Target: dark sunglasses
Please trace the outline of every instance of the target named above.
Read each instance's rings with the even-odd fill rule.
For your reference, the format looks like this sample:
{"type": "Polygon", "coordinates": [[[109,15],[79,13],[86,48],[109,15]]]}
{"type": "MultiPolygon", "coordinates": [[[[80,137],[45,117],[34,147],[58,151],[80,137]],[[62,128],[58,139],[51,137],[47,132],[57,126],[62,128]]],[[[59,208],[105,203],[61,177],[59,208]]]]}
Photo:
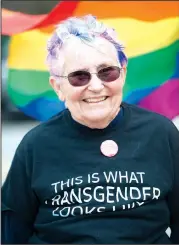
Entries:
{"type": "Polygon", "coordinates": [[[81,70],[70,73],[68,76],[61,76],[59,77],[68,78],[69,83],[73,86],[82,86],[87,85],[90,81],[92,77],[92,74],[96,74],[97,76],[100,80],[109,83],[107,82],[112,82],[119,78],[122,68],[120,68],[116,66],[111,66],[100,69],[97,73],[91,73],[87,71],[81,70]]]}

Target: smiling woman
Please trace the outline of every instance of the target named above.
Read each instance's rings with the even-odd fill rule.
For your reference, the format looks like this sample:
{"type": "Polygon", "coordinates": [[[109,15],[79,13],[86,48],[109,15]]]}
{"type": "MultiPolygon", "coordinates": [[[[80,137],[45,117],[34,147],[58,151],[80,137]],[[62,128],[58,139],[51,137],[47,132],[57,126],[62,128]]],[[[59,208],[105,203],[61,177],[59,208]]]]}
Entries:
{"type": "MultiPolygon", "coordinates": [[[[127,61],[124,54],[122,52],[122,46],[118,46],[118,53],[113,44],[104,38],[100,38],[100,34],[102,37],[104,31],[104,27],[100,29],[96,27],[96,30],[89,27],[89,31],[97,32],[97,36],[96,39],[86,35],[87,30],[75,30],[77,33],[77,37],[73,37],[68,39],[65,43],[61,53],[59,49],[52,50],[54,43],[53,36],[48,48],[49,50],[48,62],[51,74],[50,81],[51,84],[60,99],[65,102],[66,107],[71,111],[72,117],[82,124],[92,128],[105,128],[116,116],[120,110],[119,105],[122,99],[122,89],[124,85],[125,73],[126,68],[124,65],[127,61]],[[120,60],[118,59],[118,55],[123,58],[120,60]],[[65,59],[62,65],[62,61],[65,57],[65,59]],[[67,77],[63,75],[67,73],[67,77]],[[78,31],[81,32],[78,36],[78,31]],[[63,57],[60,59],[57,57],[63,57]]],[[[57,32],[58,34],[60,29],[64,31],[63,35],[66,37],[70,31],[70,24],[76,18],[69,20],[69,26],[65,33],[63,25],[58,27],[57,32]]],[[[89,16],[87,20],[89,24],[94,20],[89,16]]]]}
{"type": "MultiPolygon", "coordinates": [[[[19,145],[14,156],[11,167],[2,189],[3,243],[60,244],[64,243],[69,244],[89,243],[98,244],[108,243],[119,244],[133,244],[137,243],[162,244],[179,243],[179,198],[179,132],[170,120],[156,113],[148,111],[122,101],[128,61],[123,45],[118,39],[114,29],[107,26],[91,15],[78,18],[68,18],[58,25],[48,42],[47,49],[47,62],[50,75],[49,81],[59,100],[64,102],[66,109],[28,132],[19,145]],[[169,225],[171,229],[171,238],[165,233],[169,225]],[[20,231],[16,228],[20,227],[20,231]]],[[[131,76],[133,81],[138,78],[134,69],[131,76]]],[[[170,48],[176,49],[177,44],[173,43],[170,48]]],[[[170,53],[167,47],[163,47],[166,53],[170,53]]],[[[158,57],[167,59],[159,52],[158,57]]],[[[141,66],[136,68],[143,72],[141,66]]],[[[154,59],[153,53],[149,58],[154,59]]],[[[139,62],[143,63],[146,57],[139,62]]]]}

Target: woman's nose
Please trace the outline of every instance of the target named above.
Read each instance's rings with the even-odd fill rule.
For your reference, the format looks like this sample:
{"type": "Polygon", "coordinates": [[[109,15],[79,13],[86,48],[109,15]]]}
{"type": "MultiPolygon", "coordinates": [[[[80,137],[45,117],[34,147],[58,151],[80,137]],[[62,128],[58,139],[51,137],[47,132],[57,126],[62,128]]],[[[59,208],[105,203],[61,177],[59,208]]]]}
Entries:
{"type": "Polygon", "coordinates": [[[90,91],[96,92],[100,92],[104,87],[104,85],[102,81],[98,78],[96,74],[92,74],[92,75],[88,88],[90,91]]]}

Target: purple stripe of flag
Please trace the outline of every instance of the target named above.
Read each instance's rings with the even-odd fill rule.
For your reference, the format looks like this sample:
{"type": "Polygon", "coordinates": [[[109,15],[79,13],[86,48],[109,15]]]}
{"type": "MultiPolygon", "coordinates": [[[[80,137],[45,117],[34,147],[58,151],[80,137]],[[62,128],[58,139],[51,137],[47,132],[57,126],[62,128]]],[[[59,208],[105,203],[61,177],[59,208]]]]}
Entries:
{"type": "Polygon", "coordinates": [[[162,85],[154,91],[149,95],[140,101],[138,105],[141,107],[145,108],[158,113],[164,115],[170,119],[172,120],[174,118],[178,115],[179,115],[179,80],[178,78],[176,79],[172,79],[168,81],[162,85]]]}

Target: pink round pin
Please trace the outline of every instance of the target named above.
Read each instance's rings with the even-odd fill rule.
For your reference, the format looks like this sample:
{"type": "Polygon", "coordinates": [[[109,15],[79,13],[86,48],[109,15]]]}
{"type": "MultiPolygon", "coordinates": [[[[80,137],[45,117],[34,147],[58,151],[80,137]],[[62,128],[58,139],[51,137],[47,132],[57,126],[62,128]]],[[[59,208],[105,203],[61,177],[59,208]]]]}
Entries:
{"type": "Polygon", "coordinates": [[[103,154],[104,155],[108,157],[112,157],[116,155],[118,151],[118,145],[112,140],[107,140],[103,142],[102,141],[101,148],[100,146],[101,151],[103,154]]]}

